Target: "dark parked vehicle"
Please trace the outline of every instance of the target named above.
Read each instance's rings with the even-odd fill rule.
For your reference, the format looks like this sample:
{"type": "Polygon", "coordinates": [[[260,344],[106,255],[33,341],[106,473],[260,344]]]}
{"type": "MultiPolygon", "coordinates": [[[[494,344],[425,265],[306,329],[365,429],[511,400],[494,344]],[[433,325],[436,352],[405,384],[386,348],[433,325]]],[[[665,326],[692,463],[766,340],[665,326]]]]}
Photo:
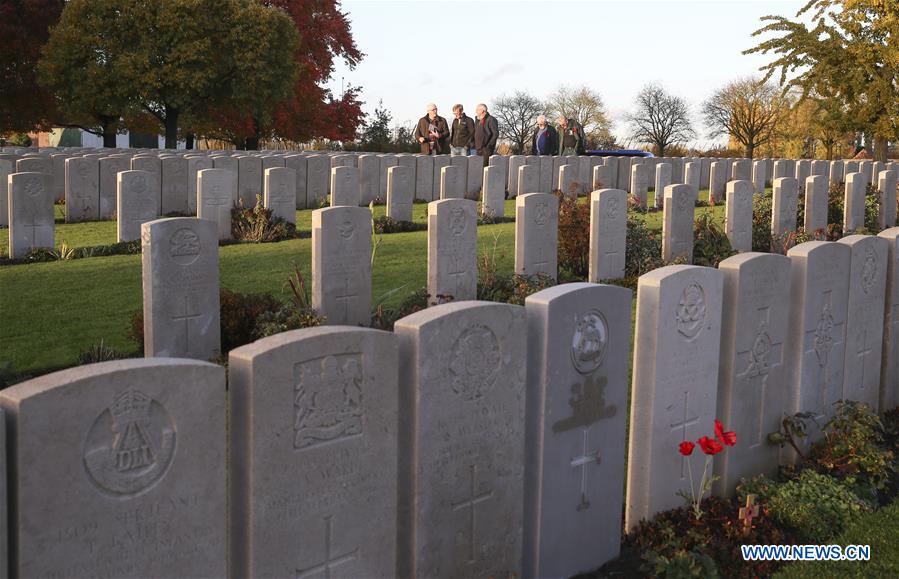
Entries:
{"type": "Polygon", "coordinates": [[[625,150],[588,150],[585,154],[589,156],[610,156],[633,157],[654,157],[653,153],[637,150],[625,150]]]}

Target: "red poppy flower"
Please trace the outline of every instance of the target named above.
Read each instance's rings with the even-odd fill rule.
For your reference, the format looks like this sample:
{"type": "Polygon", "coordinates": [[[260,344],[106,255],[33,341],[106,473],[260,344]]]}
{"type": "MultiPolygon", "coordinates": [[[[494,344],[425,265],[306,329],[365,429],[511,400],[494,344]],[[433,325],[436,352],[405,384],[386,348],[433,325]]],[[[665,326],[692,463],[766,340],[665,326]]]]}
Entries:
{"type": "Polygon", "coordinates": [[[706,436],[704,436],[697,440],[697,441],[703,452],[708,455],[713,455],[718,453],[723,450],[722,444],[717,441],[706,436]]]}
{"type": "Polygon", "coordinates": [[[733,431],[729,431],[725,432],[723,429],[723,426],[720,420],[716,419],[714,422],[715,426],[715,434],[718,440],[725,445],[730,446],[734,446],[736,442],[736,435],[733,431]]]}
{"type": "Polygon", "coordinates": [[[684,456],[690,456],[694,450],[695,444],[690,441],[682,441],[679,446],[679,452],[684,456]]]}

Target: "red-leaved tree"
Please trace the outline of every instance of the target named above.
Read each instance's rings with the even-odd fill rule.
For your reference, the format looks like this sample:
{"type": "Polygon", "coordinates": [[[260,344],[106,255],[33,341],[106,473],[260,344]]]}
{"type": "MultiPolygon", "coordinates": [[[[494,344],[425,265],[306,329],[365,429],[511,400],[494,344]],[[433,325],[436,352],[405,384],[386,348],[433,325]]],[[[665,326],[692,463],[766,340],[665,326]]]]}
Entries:
{"type": "Polygon", "coordinates": [[[36,78],[36,66],[42,46],[49,36],[49,28],[58,22],[64,4],[64,0],[3,0],[0,4],[0,133],[13,132],[25,132],[48,125],[53,116],[53,98],[49,93],[38,86],[36,78]]]}

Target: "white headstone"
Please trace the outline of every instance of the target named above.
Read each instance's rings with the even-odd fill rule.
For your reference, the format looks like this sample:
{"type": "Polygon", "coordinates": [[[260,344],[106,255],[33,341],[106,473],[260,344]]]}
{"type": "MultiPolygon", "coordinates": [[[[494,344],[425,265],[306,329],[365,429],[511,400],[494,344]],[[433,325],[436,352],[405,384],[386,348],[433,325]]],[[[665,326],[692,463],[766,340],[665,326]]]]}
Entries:
{"type": "Polygon", "coordinates": [[[752,170],[752,180],[754,187],[754,192],[757,194],[764,194],[766,189],[766,179],[768,162],[763,160],[753,162],[752,170]]]}
{"type": "Polygon", "coordinates": [[[760,474],[775,476],[780,458],[780,448],[767,442],[768,433],[781,431],[781,422],[789,400],[785,378],[784,348],[788,333],[791,287],[791,260],[785,256],[765,253],[745,253],[722,260],[719,266],[724,278],[722,332],[716,415],[727,429],[738,433],[737,445],[732,452],[723,452],[714,458],[714,474],[719,477],[714,486],[715,495],[731,497],[740,478],[751,478],[760,474]]]}
{"type": "Polygon", "coordinates": [[[99,220],[99,164],[96,158],[75,157],[66,160],[65,181],[65,219],[67,223],[99,220]]]}
{"type": "Polygon", "coordinates": [[[161,198],[163,215],[174,212],[181,213],[187,213],[188,209],[188,161],[181,157],[174,156],[161,159],[162,175],[161,198]]]}
{"type": "Polygon", "coordinates": [[[647,202],[648,196],[649,178],[648,165],[642,163],[638,164],[632,164],[631,168],[630,185],[629,193],[639,199],[640,205],[645,206],[647,202]]]}
{"type": "Polygon", "coordinates": [[[371,320],[371,244],[372,216],[369,208],[341,206],[315,210],[312,215],[312,306],[320,314],[326,316],[326,323],[330,325],[369,325],[371,320]]]}
{"type": "Polygon", "coordinates": [[[841,183],[844,181],[843,173],[844,165],[843,161],[835,160],[830,162],[829,179],[830,185],[833,185],[841,183]]]}
{"type": "MultiPolygon", "coordinates": [[[[509,157],[508,164],[508,189],[510,197],[515,197],[518,193],[518,186],[519,168],[524,165],[525,165],[526,157],[522,155],[513,155],[509,157]]],[[[553,185],[555,185],[555,179],[553,179],[553,185]]]]}
{"type": "Polygon", "coordinates": [[[390,154],[382,154],[378,156],[380,161],[379,178],[379,198],[383,203],[386,199],[387,187],[387,168],[398,165],[398,159],[396,155],[390,154]]]}
{"type": "Polygon", "coordinates": [[[329,188],[330,166],[330,161],[327,155],[309,155],[307,159],[307,196],[306,207],[312,209],[320,207],[325,204],[329,188]]]}
{"type": "Polygon", "coordinates": [[[236,181],[232,172],[227,169],[206,169],[198,172],[198,218],[215,222],[218,239],[228,239],[232,238],[231,225],[231,210],[237,200],[236,181]]]}
{"type": "Polygon", "coordinates": [[[846,175],[844,202],[843,231],[845,235],[864,227],[865,221],[865,196],[867,183],[863,174],[859,173],[850,173],[846,175]]]}
{"type": "Polygon", "coordinates": [[[468,162],[466,170],[467,179],[466,183],[466,198],[473,199],[478,199],[481,189],[483,177],[484,159],[481,155],[470,155],[466,158],[468,162]]]}
{"type": "Polygon", "coordinates": [[[559,167],[556,189],[560,190],[567,197],[572,198],[576,197],[580,186],[577,182],[579,167],[574,164],[564,164],[559,167]]]}
{"type": "Polygon", "coordinates": [[[296,199],[295,209],[303,209],[307,208],[307,156],[303,155],[289,155],[285,157],[285,167],[294,170],[296,177],[295,185],[296,199]]]}
{"type": "MultiPolygon", "coordinates": [[[[704,462],[702,454],[698,450],[688,457],[678,454],[678,445],[684,440],[695,440],[701,434],[711,432],[715,418],[718,381],[722,302],[722,273],[716,269],[689,265],[673,265],[656,269],[639,277],[633,359],[625,528],[632,531],[641,520],[650,518],[658,512],[678,507],[684,502],[676,493],[681,490],[690,493],[691,480],[698,479],[704,462]]],[[[671,185],[667,191],[680,185],[671,185]]]]}
{"type": "Polygon", "coordinates": [[[14,165],[11,161],[4,159],[0,159],[0,226],[9,226],[8,199],[8,179],[9,175],[15,173],[14,165]]]}
{"type": "Polygon", "coordinates": [[[187,195],[188,207],[187,211],[191,214],[196,214],[198,198],[197,193],[197,173],[202,170],[213,168],[213,162],[210,158],[203,156],[196,156],[187,159],[187,172],[188,186],[187,195]]]}
{"type": "Polygon", "coordinates": [[[798,194],[804,195],[805,180],[811,175],[811,161],[807,159],[801,159],[796,162],[795,171],[795,178],[797,182],[798,190],[798,194]]]}
{"type": "Polygon", "coordinates": [[[396,577],[397,444],[398,413],[397,346],[394,334],[361,328],[321,327],[281,333],[230,352],[231,522],[230,577],[396,577]]]}
{"type": "Polygon", "coordinates": [[[879,408],[883,410],[895,408],[899,403],[899,227],[894,227],[880,233],[879,237],[886,239],[888,244],[886,275],[885,308],[883,326],[883,335],[880,386],[879,408]]]}
{"type": "Polygon", "coordinates": [[[522,195],[539,192],[539,167],[535,165],[522,165],[518,170],[518,185],[517,187],[518,195],[522,195]]]}
{"type": "Polygon", "coordinates": [[[594,191],[603,189],[610,188],[610,185],[614,180],[611,166],[607,165],[598,165],[593,168],[592,183],[594,191]]]}
{"type": "Polygon", "coordinates": [[[440,183],[440,200],[455,199],[462,199],[464,196],[464,174],[461,168],[456,165],[449,165],[441,168],[440,183]]]}
{"type": "Polygon", "coordinates": [[[897,213],[897,177],[899,177],[899,173],[893,170],[881,171],[878,175],[878,190],[880,191],[881,199],[878,215],[878,226],[881,230],[895,226],[897,221],[896,217],[897,213]]]}
{"type": "Polygon", "coordinates": [[[693,224],[697,192],[690,185],[679,184],[666,187],[664,194],[662,253],[663,260],[671,261],[680,256],[684,257],[688,263],[692,262],[693,246],[693,224]]]}
{"type": "Polygon", "coordinates": [[[588,281],[595,283],[605,280],[624,278],[625,268],[627,221],[627,193],[619,189],[602,189],[591,193],[589,264],[588,281]]]}
{"type": "MultiPolygon", "coordinates": [[[[526,193],[516,197],[515,244],[515,273],[524,276],[545,275],[557,279],[558,220],[559,202],[557,197],[548,193],[526,193]]],[[[520,169],[521,170],[534,168],[531,165],[520,169]]]]}
{"type": "Polygon", "coordinates": [[[673,183],[671,176],[672,172],[672,168],[670,164],[666,163],[660,163],[655,167],[654,190],[654,203],[656,207],[662,207],[665,187],[673,183]]]}
{"type": "Polygon", "coordinates": [[[448,300],[459,301],[475,299],[477,284],[477,227],[476,202],[462,199],[445,199],[428,203],[428,292],[431,301],[440,303],[448,300]]]}
{"type": "Polygon", "coordinates": [[[245,208],[255,208],[257,194],[261,197],[263,193],[262,174],[262,162],[260,158],[247,156],[238,158],[238,199],[242,201],[245,208]]]}
{"type": "MultiPolygon", "coordinates": [[[[331,201],[329,206],[345,206],[358,207],[361,203],[361,194],[359,180],[359,170],[352,167],[338,166],[330,169],[331,176],[330,181],[331,201]]],[[[385,199],[386,197],[386,187],[385,189],[385,199]]]]}
{"type": "Polygon", "coordinates": [[[695,190],[699,191],[700,187],[701,166],[701,162],[687,162],[685,165],[685,177],[683,183],[692,186],[695,190]]]}
{"type": "Polygon", "coordinates": [[[388,217],[398,221],[402,221],[411,222],[413,214],[413,175],[410,169],[405,166],[399,165],[397,166],[388,168],[387,197],[387,206],[386,213],[388,217]]]}
{"type": "Polygon", "coordinates": [[[484,214],[495,217],[500,218],[504,217],[506,176],[503,171],[503,166],[492,165],[484,168],[484,172],[482,190],[482,205],[484,214]]]}
{"type": "MultiPolygon", "coordinates": [[[[396,322],[395,329],[400,348],[401,411],[400,454],[399,577],[521,577],[523,509],[525,383],[527,345],[524,307],[488,302],[448,303],[416,313],[396,322]]],[[[433,202],[444,205],[474,202],[459,200],[433,202]]]]}
{"type": "Polygon", "coordinates": [[[813,234],[819,230],[826,230],[827,226],[828,212],[828,185],[829,177],[824,175],[815,175],[807,178],[805,189],[804,228],[807,234],[813,234]]]}
{"type": "Polygon", "coordinates": [[[777,236],[783,235],[796,230],[797,220],[798,186],[796,179],[792,178],[778,178],[774,179],[771,227],[772,235],[777,236]]]}
{"type": "Polygon", "coordinates": [[[526,448],[524,548],[524,577],[567,577],[595,570],[618,555],[620,546],[628,388],[628,352],[630,345],[631,291],[620,287],[573,282],[544,290],[526,298],[528,325],[526,448]]]}
{"type": "MultiPolygon", "coordinates": [[[[119,172],[128,171],[130,167],[130,159],[119,157],[103,157],[98,160],[100,173],[99,182],[99,203],[100,219],[110,219],[116,216],[117,212],[117,175],[119,172]]],[[[139,227],[136,233],[131,239],[139,239],[139,227]]]]}
{"type": "Polygon", "coordinates": [[[144,351],[146,357],[171,357],[207,360],[220,354],[220,319],[218,237],[216,223],[207,220],[183,217],[154,220],[141,225],[142,253],[144,351]]]}
{"type": "Polygon", "coordinates": [[[709,199],[717,203],[721,202],[726,190],[727,177],[729,173],[729,162],[724,160],[711,162],[710,170],[709,191],[709,199]]]}
{"type": "MultiPolygon", "coordinates": [[[[839,399],[842,391],[845,350],[846,321],[849,285],[850,249],[847,245],[834,242],[810,241],[791,248],[786,255],[792,259],[791,313],[785,365],[789,374],[787,387],[790,397],[785,413],[812,412],[817,420],[825,420],[833,414],[833,403],[839,399]]],[[[812,439],[820,437],[820,431],[808,433],[812,439]]]]}
{"type": "Polygon", "coordinates": [[[264,206],[273,211],[273,216],[283,219],[293,225],[296,221],[296,194],[295,190],[296,176],[294,170],[281,166],[275,166],[264,170],[263,199],[264,206]]]}
{"type": "Polygon", "coordinates": [[[9,243],[9,254],[11,258],[20,258],[37,248],[54,248],[54,208],[52,194],[52,174],[28,172],[26,173],[13,173],[8,176],[6,182],[8,193],[9,243]]]}
{"type": "Polygon", "coordinates": [[[116,173],[116,200],[115,204],[118,208],[117,217],[117,241],[120,242],[137,240],[141,238],[141,227],[144,223],[155,220],[158,216],[159,201],[151,196],[155,178],[154,174],[144,171],[127,170],[116,173]]]}
{"type": "Polygon", "coordinates": [[[10,487],[17,501],[16,516],[10,520],[9,535],[16,549],[10,575],[22,577],[183,577],[226,576],[225,376],[223,367],[190,360],[134,359],[88,365],[48,375],[7,388],[0,395],[0,403],[8,418],[8,445],[12,453],[10,487]]]}
{"type": "Polygon", "coordinates": [[[544,155],[539,157],[540,178],[539,185],[539,192],[546,193],[552,192],[555,182],[553,170],[553,156],[544,155]]]}
{"type": "Polygon", "coordinates": [[[433,181],[433,200],[439,200],[441,193],[441,183],[442,169],[445,167],[450,166],[450,157],[447,155],[437,155],[433,157],[432,155],[434,168],[433,181]]]}
{"type": "Polygon", "coordinates": [[[415,191],[414,198],[429,202],[434,200],[434,157],[429,155],[416,156],[415,191]]]}
{"type": "Polygon", "coordinates": [[[725,230],[733,249],[740,252],[752,251],[753,201],[754,188],[751,181],[746,180],[728,181],[726,191],[725,230]]]}
{"type": "Polygon", "coordinates": [[[842,238],[838,242],[849,246],[851,250],[850,258],[848,311],[846,319],[846,337],[844,375],[840,398],[866,403],[877,413],[880,396],[880,367],[882,350],[887,264],[890,243],[882,237],[863,235],[851,235],[842,238]]]}

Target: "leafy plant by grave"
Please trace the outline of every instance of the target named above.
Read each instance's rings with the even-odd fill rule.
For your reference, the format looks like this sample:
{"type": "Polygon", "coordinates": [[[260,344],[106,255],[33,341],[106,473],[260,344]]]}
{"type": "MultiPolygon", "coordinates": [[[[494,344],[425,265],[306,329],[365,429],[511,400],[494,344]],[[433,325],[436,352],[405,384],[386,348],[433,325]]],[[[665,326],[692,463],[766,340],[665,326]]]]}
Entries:
{"type": "Polygon", "coordinates": [[[575,278],[583,280],[587,278],[589,267],[589,243],[590,209],[589,203],[578,203],[576,198],[562,195],[560,191],[553,192],[559,200],[558,251],[558,269],[566,271],[566,277],[575,278]]]}
{"type": "Polygon", "coordinates": [[[712,213],[707,211],[702,213],[694,220],[694,232],[693,265],[716,267],[723,260],[737,253],[732,247],[729,239],[724,229],[716,223],[712,213]]]}
{"type": "Polygon", "coordinates": [[[116,360],[133,357],[133,354],[127,354],[119,351],[107,345],[102,340],[95,344],[91,345],[89,349],[79,355],[76,360],[77,365],[82,365],[116,360]]]}
{"type": "Polygon", "coordinates": [[[754,252],[771,252],[772,242],[771,224],[773,205],[773,197],[767,194],[753,196],[752,248],[754,252]]]}
{"type": "Polygon", "coordinates": [[[429,305],[429,295],[426,287],[422,287],[406,296],[398,306],[394,307],[389,307],[382,305],[376,306],[373,311],[371,328],[389,331],[393,331],[395,322],[404,317],[427,308],[429,305]]]}
{"type": "Polygon", "coordinates": [[[322,325],[326,318],[318,314],[312,306],[310,291],[298,265],[294,262],[294,271],[285,283],[285,288],[290,296],[288,304],[282,305],[279,308],[263,311],[256,317],[252,331],[253,338],[257,339],[286,331],[322,325]]]}
{"type": "Polygon", "coordinates": [[[526,276],[516,274],[508,275],[499,272],[496,256],[498,238],[494,238],[494,248],[485,247],[478,261],[478,278],[476,299],[480,300],[523,305],[526,297],[536,292],[556,284],[552,277],[542,274],[526,276]]]}
{"type": "Polygon", "coordinates": [[[71,247],[64,243],[57,249],[43,248],[36,248],[21,258],[13,259],[6,257],[0,259],[0,265],[8,265],[24,263],[32,263],[49,262],[63,260],[70,260],[102,256],[141,254],[141,240],[134,240],[105,245],[82,247],[71,247]]]}
{"type": "Polygon", "coordinates": [[[793,529],[806,540],[822,543],[841,531],[844,526],[870,510],[866,503],[834,477],[820,473],[813,469],[808,468],[801,471],[798,477],[779,486],[769,500],[768,506],[773,517],[793,529]]]}
{"type": "Polygon", "coordinates": [[[653,230],[647,227],[645,219],[637,212],[627,212],[626,235],[625,285],[635,289],[638,277],[666,264],[661,257],[662,241],[661,232],[653,230]]]}
{"type": "Polygon", "coordinates": [[[235,240],[259,243],[274,242],[297,237],[295,226],[281,218],[274,215],[272,210],[263,206],[261,195],[257,194],[255,207],[246,209],[241,199],[231,210],[231,228],[232,236],[235,240]]]}
{"type": "Polygon", "coordinates": [[[375,234],[385,234],[405,232],[427,230],[427,223],[422,223],[396,220],[385,215],[373,219],[373,230],[375,234]]]}

